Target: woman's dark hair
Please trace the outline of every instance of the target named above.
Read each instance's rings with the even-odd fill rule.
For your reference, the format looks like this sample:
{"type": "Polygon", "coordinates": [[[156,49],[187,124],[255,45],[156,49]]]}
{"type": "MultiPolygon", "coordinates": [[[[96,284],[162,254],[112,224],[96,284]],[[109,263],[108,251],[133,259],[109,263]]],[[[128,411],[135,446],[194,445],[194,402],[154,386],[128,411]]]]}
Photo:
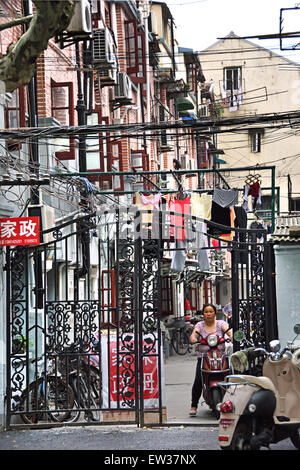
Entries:
{"type": "Polygon", "coordinates": [[[181,169],[181,165],[179,161],[180,160],[178,160],[174,158],[173,160],[173,164],[174,164],[176,170],[177,170],[181,169]]]}
{"type": "Polygon", "coordinates": [[[208,308],[208,306],[213,308],[216,315],[217,313],[215,305],[211,304],[212,303],[208,303],[204,305],[202,309],[202,314],[204,314],[204,311],[207,306],[208,308]]]}

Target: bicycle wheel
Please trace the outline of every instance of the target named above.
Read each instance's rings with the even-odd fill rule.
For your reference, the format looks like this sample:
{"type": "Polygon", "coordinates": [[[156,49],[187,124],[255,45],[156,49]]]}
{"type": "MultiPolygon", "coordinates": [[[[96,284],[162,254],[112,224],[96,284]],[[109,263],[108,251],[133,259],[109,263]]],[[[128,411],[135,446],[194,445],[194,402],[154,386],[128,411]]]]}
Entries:
{"type": "Polygon", "coordinates": [[[72,390],[70,386],[65,383],[61,378],[53,377],[47,377],[47,381],[44,385],[44,393],[46,398],[46,402],[48,413],[51,419],[58,422],[68,421],[69,422],[78,419],[80,413],[72,412],[72,408],[74,407],[74,395],[72,390]]]}
{"type": "Polygon", "coordinates": [[[189,338],[185,331],[181,330],[177,330],[173,332],[172,341],[172,345],[176,353],[180,355],[184,355],[188,352],[189,348],[189,338]]]}
{"type": "Polygon", "coordinates": [[[92,392],[91,388],[92,387],[88,388],[87,383],[80,375],[79,390],[79,398],[81,407],[84,409],[84,414],[85,420],[90,421],[100,421],[100,413],[99,406],[96,402],[92,392]]]}
{"type": "Polygon", "coordinates": [[[90,371],[90,389],[96,404],[101,408],[102,404],[102,381],[101,372],[96,368],[91,366],[90,371]]]}
{"type": "Polygon", "coordinates": [[[42,391],[44,379],[40,378],[33,382],[23,391],[20,399],[19,408],[20,412],[24,411],[24,413],[21,413],[21,418],[25,424],[35,424],[43,418],[45,414],[46,410],[46,405],[44,397],[42,391]]]}

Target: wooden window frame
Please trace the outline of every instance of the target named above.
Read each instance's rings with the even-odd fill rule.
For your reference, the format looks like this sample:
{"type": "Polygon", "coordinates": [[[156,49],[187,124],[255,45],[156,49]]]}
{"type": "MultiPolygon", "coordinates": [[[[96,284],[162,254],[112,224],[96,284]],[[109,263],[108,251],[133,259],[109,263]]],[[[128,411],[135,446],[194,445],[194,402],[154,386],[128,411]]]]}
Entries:
{"type": "Polygon", "coordinates": [[[138,70],[136,74],[131,76],[131,80],[135,83],[146,83],[146,70],[145,49],[145,38],[144,33],[138,31],[137,36],[137,66],[138,70]],[[139,45],[139,41],[140,39],[140,43],[139,45]],[[140,74],[140,76],[137,75],[140,74]]]}
{"type": "MultiPolygon", "coordinates": [[[[18,115],[19,125],[20,128],[26,128],[26,119],[25,115],[26,113],[25,102],[26,104],[25,95],[25,87],[23,86],[14,91],[18,94],[18,106],[9,106],[9,105],[5,107],[5,128],[11,128],[9,120],[9,116],[11,111],[15,111],[18,115]]],[[[6,144],[8,151],[14,151],[22,148],[22,142],[19,140],[10,139],[12,140],[7,140],[6,144]]]]}
{"type": "Polygon", "coordinates": [[[138,44],[138,39],[137,20],[135,19],[130,19],[132,20],[127,20],[124,22],[125,30],[125,40],[126,56],[128,61],[130,61],[128,65],[127,61],[127,73],[128,75],[137,74],[139,71],[139,67],[138,44]],[[130,46],[130,39],[134,40],[135,47],[134,51],[131,51],[130,46]],[[133,30],[134,32],[132,36],[129,35],[130,25],[133,25],[133,30]],[[134,56],[135,64],[133,65],[132,66],[131,59],[132,56],[134,56]]]}
{"type": "MultiPolygon", "coordinates": [[[[52,88],[59,88],[68,87],[68,107],[61,107],[53,106],[51,97],[51,113],[53,117],[53,110],[58,109],[69,109],[69,126],[75,126],[74,103],[74,87],[72,82],[56,82],[51,78],[51,94],[52,92],[52,88]]],[[[60,160],[75,160],[75,137],[69,137],[70,145],[70,150],[63,151],[59,151],[55,152],[56,158],[60,160]]]]}

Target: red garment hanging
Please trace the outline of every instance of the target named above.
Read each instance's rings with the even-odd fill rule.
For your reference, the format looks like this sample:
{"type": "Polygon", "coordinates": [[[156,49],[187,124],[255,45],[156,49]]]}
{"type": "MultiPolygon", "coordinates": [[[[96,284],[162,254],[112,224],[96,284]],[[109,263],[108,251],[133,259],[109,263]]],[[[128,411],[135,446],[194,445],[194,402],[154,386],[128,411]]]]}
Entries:
{"type": "Polygon", "coordinates": [[[170,200],[169,205],[169,211],[176,214],[170,214],[170,238],[174,238],[176,240],[181,241],[186,240],[186,231],[184,227],[184,221],[185,215],[189,215],[190,213],[191,202],[190,197],[183,199],[178,199],[170,200]]]}

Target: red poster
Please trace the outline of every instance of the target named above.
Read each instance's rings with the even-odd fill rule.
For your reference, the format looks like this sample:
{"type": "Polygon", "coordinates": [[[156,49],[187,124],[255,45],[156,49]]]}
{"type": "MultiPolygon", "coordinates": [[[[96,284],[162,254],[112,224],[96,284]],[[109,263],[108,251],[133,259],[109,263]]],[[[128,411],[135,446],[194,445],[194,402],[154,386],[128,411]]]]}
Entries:
{"type": "Polygon", "coordinates": [[[0,218],[0,246],[15,245],[37,245],[40,243],[40,239],[39,235],[40,231],[40,218],[36,216],[34,217],[6,218],[0,218]]]}
{"type": "MultiPolygon", "coordinates": [[[[103,377],[104,407],[108,407],[113,408],[117,406],[118,396],[118,387],[119,389],[119,399],[122,404],[122,408],[127,406],[134,406],[135,398],[135,369],[134,358],[130,353],[126,354],[126,349],[123,348],[124,344],[120,341],[119,346],[119,369],[118,362],[116,336],[111,336],[108,343],[106,335],[102,335],[102,364],[109,365],[109,384],[108,377],[103,377]],[[117,383],[119,377],[119,388],[117,383]]],[[[158,362],[158,357],[156,354],[156,345],[150,353],[143,356],[143,396],[145,409],[157,409],[159,405],[158,362]]],[[[162,366],[162,378],[163,396],[164,394],[164,375],[162,366]]],[[[143,342],[143,346],[147,347],[148,338],[144,337],[143,342]]],[[[134,347],[133,334],[130,343],[134,347]]]]}

